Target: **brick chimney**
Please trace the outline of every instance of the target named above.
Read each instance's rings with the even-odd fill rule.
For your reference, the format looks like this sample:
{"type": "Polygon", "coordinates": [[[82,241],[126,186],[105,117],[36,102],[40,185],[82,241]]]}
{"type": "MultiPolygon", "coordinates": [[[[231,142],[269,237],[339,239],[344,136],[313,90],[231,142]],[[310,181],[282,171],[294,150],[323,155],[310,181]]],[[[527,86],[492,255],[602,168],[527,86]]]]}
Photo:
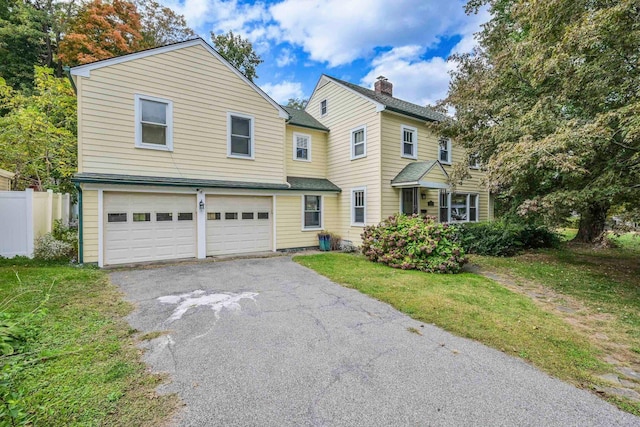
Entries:
{"type": "Polygon", "coordinates": [[[379,76],[376,81],[374,85],[375,91],[377,93],[393,97],[393,86],[391,82],[389,82],[387,78],[383,76],[379,76]]]}

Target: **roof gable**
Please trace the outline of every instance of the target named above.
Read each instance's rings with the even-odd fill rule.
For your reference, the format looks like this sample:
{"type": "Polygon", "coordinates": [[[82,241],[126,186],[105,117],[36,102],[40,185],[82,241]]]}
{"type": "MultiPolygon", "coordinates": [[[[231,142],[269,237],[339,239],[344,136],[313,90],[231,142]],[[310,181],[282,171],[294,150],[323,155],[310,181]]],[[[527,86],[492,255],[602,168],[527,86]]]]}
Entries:
{"type": "Polygon", "coordinates": [[[444,178],[445,182],[448,178],[448,174],[438,160],[432,160],[428,161],[424,161],[412,162],[405,166],[391,182],[392,186],[417,185],[427,176],[438,179],[444,178]]]}
{"type": "Polygon", "coordinates": [[[236,68],[232,65],[219,53],[214,48],[201,38],[192,39],[167,45],[140,51],[112,58],[102,60],[74,67],[70,69],[70,74],[74,76],[89,77],[92,70],[98,69],[147,57],[194,46],[201,46],[228,68],[275,108],[278,112],[280,117],[288,120],[290,117],[286,110],[270,97],[236,68]]]}

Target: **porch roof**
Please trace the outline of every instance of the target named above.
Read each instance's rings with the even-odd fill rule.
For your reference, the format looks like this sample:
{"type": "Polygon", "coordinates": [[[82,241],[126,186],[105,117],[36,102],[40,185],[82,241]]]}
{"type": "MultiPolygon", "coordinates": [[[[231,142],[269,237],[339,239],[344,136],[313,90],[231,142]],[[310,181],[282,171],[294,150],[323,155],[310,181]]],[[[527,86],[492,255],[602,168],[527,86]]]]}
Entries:
{"type": "Polygon", "coordinates": [[[395,187],[416,187],[439,188],[449,188],[447,181],[449,177],[446,171],[438,160],[423,161],[413,162],[405,166],[395,178],[391,180],[391,185],[395,187]],[[425,177],[432,171],[437,175],[426,181],[425,177]],[[434,177],[438,181],[433,181],[434,177]]]}

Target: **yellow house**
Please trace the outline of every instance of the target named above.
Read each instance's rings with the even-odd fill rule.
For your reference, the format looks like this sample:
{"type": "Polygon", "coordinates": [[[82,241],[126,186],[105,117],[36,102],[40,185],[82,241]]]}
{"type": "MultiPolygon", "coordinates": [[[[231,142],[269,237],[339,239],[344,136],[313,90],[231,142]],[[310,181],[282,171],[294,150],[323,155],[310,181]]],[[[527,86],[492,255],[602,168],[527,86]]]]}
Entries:
{"type": "Polygon", "coordinates": [[[11,190],[11,184],[13,179],[15,175],[14,173],[7,171],[3,169],[0,169],[0,191],[7,191],[11,190]]]}
{"type": "MultiPolygon", "coordinates": [[[[319,230],[335,231],[345,239],[359,245],[362,228],[398,211],[436,214],[441,211],[443,220],[482,220],[490,217],[488,195],[475,181],[458,187],[459,193],[447,194],[447,166],[437,160],[439,142],[424,129],[425,121],[442,118],[434,113],[428,118],[394,111],[388,99],[375,99],[377,93],[322,75],[305,112],[281,107],[200,38],[75,67],[71,71],[78,98],[78,171],[74,180],[79,191],[81,261],[106,265],[170,259],[191,258],[317,246],[319,230]]],[[[455,150],[448,141],[449,164],[457,159],[455,150]]]]}

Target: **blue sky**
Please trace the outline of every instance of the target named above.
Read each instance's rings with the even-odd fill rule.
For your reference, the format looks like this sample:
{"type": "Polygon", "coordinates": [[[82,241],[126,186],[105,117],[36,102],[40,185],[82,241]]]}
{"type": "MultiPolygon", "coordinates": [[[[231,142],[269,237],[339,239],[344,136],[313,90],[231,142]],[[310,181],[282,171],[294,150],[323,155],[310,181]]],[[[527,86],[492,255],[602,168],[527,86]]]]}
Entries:
{"type": "Polygon", "coordinates": [[[159,0],[187,18],[188,25],[209,42],[209,32],[224,33],[230,30],[250,40],[264,61],[258,68],[258,78],[255,82],[278,102],[285,103],[290,98],[308,98],[322,72],[366,87],[372,87],[377,76],[384,75],[394,84],[394,96],[420,104],[432,104],[446,95],[452,64],[445,62],[450,53],[470,51],[475,44],[473,35],[488,18],[487,12],[468,16],[463,11],[464,1],[452,0],[286,0],[262,1],[222,0],[159,0]]]}

